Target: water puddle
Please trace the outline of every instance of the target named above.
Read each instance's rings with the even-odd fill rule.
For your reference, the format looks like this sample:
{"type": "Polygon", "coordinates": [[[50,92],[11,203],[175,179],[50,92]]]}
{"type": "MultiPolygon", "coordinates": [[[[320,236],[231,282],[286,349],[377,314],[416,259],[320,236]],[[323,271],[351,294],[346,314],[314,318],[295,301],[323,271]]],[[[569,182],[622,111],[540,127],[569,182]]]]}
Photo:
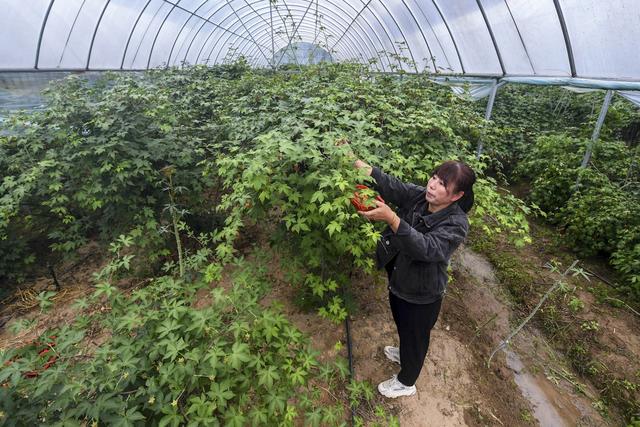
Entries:
{"type": "Polygon", "coordinates": [[[507,365],[514,373],[514,378],[524,397],[531,402],[534,409],[534,416],[540,424],[541,427],[557,427],[575,425],[564,418],[558,411],[548,396],[547,391],[534,376],[526,372],[525,366],[517,354],[510,350],[506,350],[507,355],[506,359],[507,365]]]}

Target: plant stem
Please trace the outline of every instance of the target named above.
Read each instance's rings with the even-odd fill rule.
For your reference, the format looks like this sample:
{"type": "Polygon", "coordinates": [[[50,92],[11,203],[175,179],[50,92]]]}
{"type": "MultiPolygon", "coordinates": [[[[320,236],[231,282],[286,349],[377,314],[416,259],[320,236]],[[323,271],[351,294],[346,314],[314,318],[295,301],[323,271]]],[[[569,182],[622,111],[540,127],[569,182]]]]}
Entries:
{"type": "MultiPolygon", "coordinates": [[[[490,366],[491,360],[498,351],[507,347],[513,337],[518,334],[523,327],[527,324],[539,309],[546,300],[555,290],[560,284],[562,280],[557,280],[548,290],[541,299],[533,310],[522,323],[505,338],[499,344],[493,351],[488,360],[487,365],[488,369],[490,366]]],[[[571,265],[562,275],[564,277],[572,270],[579,261],[580,260],[575,260],[571,265]]]]}
{"type": "Polygon", "coordinates": [[[180,236],[179,237],[178,222],[176,212],[176,207],[174,199],[172,180],[171,175],[169,175],[169,195],[171,204],[170,209],[172,220],[178,255],[179,265],[179,273],[180,277],[184,277],[184,266],[180,236]]]}

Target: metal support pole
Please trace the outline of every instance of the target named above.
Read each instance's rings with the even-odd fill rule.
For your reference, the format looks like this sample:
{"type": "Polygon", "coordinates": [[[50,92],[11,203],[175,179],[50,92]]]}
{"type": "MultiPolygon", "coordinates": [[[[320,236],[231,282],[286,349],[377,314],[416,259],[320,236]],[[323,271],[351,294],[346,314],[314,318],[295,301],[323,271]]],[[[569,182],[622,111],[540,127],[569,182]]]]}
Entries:
{"type": "Polygon", "coordinates": [[[605,119],[613,94],[613,90],[607,90],[604,101],[594,130],[592,136],[591,140],[587,147],[587,149],[583,158],[581,166],[582,168],[586,168],[590,160],[593,148],[596,141],[599,137],[601,129],[605,119]]]}
{"type": "MultiPolygon", "coordinates": [[[[488,121],[490,120],[497,91],[499,86],[496,81],[494,81],[489,97],[485,113],[485,120],[488,121]]],[[[483,142],[481,137],[478,143],[476,158],[479,159],[482,153],[483,147],[483,142]]]]}

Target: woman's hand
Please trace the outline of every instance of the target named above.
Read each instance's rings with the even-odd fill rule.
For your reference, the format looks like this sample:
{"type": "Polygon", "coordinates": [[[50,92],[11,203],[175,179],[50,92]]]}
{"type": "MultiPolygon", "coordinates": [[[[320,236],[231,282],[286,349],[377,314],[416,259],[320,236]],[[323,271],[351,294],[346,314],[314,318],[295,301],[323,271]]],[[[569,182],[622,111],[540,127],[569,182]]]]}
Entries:
{"type": "Polygon", "coordinates": [[[386,204],[378,200],[374,200],[377,207],[369,211],[358,211],[359,214],[371,220],[376,221],[385,221],[391,228],[395,233],[400,223],[400,219],[396,213],[386,204]]]}
{"type": "MultiPolygon", "coordinates": [[[[353,164],[354,167],[358,169],[364,168],[365,172],[370,176],[372,171],[372,167],[366,163],[359,159],[357,159],[355,155],[351,149],[348,150],[347,156],[351,158],[356,159],[353,164]]],[[[350,149],[349,141],[345,138],[336,141],[335,145],[338,146],[347,145],[350,149]]]]}
{"type": "Polygon", "coordinates": [[[359,169],[364,168],[366,174],[370,176],[372,172],[372,167],[366,163],[359,159],[357,159],[353,164],[355,168],[359,169]]]}

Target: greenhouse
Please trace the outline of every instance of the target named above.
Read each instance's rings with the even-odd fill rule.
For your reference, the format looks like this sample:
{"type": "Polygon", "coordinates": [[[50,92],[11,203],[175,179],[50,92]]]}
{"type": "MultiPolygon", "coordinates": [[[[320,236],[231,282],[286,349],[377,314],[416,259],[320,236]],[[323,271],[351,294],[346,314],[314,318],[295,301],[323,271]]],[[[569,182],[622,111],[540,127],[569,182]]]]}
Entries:
{"type": "Polygon", "coordinates": [[[109,426],[640,426],[640,1],[634,0],[73,0],[0,1],[0,425],[109,426]]]}

